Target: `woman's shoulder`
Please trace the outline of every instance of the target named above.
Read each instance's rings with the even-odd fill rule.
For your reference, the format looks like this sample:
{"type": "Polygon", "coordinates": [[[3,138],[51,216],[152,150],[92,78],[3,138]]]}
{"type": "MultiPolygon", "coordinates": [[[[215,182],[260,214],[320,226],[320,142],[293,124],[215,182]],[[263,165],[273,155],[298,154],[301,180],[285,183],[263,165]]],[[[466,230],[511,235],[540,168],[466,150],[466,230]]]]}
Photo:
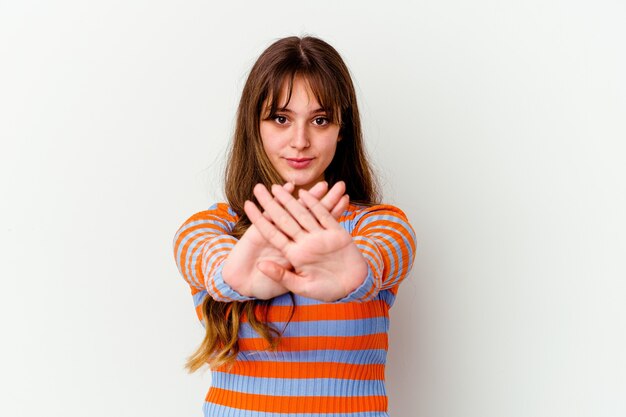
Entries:
{"type": "Polygon", "coordinates": [[[230,206],[227,202],[216,202],[210,206],[206,209],[201,211],[194,214],[191,218],[198,218],[217,217],[222,218],[226,220],[236,222],[239,216],[237,214],[230,206]]]}
{"type": "Polygon", "coordinates": [[[237,221],[239,217],[235,211],[231,207],[228,203],[224,202],[216,202],[205,211],[214,214],[219,215],[223,217],[229,217],[236,221],[237,221]]]}
{"type": "Polygon", "coordinates": [[[198,212],[189,217],[182,225],[181,229],[192,227],[200,227],[203,225],[207,225],[212,224],[226,230],[232,230],[233,226],[237,223],[239,217],[235,211],[225,202],[218,202],[213,204],[206,209],[198,212]]]}
{"type": "Polygon", "coordinates": [[[341,217],[341,219],[350,220],[373,214],[380,215],[397,216],[406,219],[407,217],[405,213],[399,208],[393,205],[387,204],[383,204],[365,205],[350,203],[347,209],[341,217]]]}
{"type": "Polygon", "coordinates": [[[351,203],[339,220],[350,232],[356,228],[361,227],[372,222],[385,222],[406,224],[408,226],[408,219],[405,213],[399,208],[393,205],[387,204],[364,205],[351,203]]]}

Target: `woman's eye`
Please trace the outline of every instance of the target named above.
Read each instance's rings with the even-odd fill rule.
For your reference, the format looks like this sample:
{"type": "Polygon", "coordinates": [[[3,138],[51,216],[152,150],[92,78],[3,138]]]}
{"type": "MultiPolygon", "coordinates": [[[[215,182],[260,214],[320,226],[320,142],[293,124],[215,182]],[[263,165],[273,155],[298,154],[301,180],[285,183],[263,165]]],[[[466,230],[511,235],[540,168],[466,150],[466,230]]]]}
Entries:
{"type": "Polygon", "coordinates": [[[328,124],[329,122],[329,120],[325,117],[318,117],[314,119],[314,124],[318,126],[323,126],[328,124]]]}
{"type": "Polygon", "coordinates": [[[278,124],[285,124],[287,122],[287,118],[285,116],[277,115],[279,116],[275,116],[274,119],[278,124]]]}

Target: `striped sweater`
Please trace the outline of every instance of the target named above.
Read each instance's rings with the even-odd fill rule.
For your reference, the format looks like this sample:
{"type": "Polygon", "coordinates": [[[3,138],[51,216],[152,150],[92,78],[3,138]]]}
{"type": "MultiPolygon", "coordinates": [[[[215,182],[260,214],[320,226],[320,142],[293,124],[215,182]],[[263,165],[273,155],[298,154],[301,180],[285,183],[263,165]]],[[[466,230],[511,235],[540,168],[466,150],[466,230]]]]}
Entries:
{"type": "MultiPolygon", "coordinates": [[[[233,367],[212,370],[212,383],[204,402],[204,415],[214,417],[284,417],[288,416],[379,417],[388,416],[384,374],[388,344],[389,310],[393,303],[400,283],[407,275],[413,263],[415,251],[415,234],[403,212],[390,204],[367,207],[350,205],[338,221],[348,232],[368,263],[368,275],[361,285],[345,297],[331,304],[294,295],[295,309],[292,317],[292,297],[288,294],[274,298],[268,310],[268,321],[284,334],[276,351],[269,351],[265,342],[243,319],[239,334],[240,351],[233,367]]],[[[238,217],[226,203],[218,203],[188,219],[177,232],[174,239],[174,254],[179,271],[190,286],[198,317],[202,319],[201,305],[206,296],[225,302],[250,300],[230,287],[222,278],[221,267],[237,239],[229,235],[238,217]]]]}

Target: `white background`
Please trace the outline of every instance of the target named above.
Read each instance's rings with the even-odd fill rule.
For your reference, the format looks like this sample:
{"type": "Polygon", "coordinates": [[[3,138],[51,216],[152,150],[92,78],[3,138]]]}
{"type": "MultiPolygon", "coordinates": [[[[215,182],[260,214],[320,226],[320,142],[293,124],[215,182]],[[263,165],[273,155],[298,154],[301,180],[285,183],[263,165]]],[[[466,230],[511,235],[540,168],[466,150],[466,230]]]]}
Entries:
{"type": "Polygon", "coordinates": [[[431,417],[626,416],[626,48],[626,6],[623,1],[507,0],[387,2],[340,1],[236,3],[188,1],[0,1],[0,257],[0,345],[1,417],[64,416],[198,416],[210,380],[208,373],[186,375],[182,364],[203,337],[187,288],[175,268],[171,245],[174,232],[187,217],[221,199],[221,171],[239,97],[247,72],[261,51],[280,36],[311,34],[321,37],[337,47],[350,67],[358,89],[368,146],[384,185],[385,201],[405,209],[418,235],[418,251],[414,269],[394,305],[387,377],[391,416],[431,417]]]}

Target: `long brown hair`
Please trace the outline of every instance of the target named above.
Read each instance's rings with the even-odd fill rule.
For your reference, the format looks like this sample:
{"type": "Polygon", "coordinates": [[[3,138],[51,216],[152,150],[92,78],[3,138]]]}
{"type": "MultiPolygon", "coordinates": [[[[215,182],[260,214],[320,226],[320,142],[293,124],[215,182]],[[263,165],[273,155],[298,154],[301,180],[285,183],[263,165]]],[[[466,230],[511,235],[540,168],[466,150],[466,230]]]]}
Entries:
{"type": "MultiPolygon", "coordinates": [[[[279,106],[279,99],[283,86],[287,86],[287,102],[290,98],[294,79],[298,75],[307,80],[320,105],[325,109],[331,121],[340,124],[340,138],[333,159],[323,175],[330,187],[339,180],[346,182],[346,192],[354,203],[364,205],[376,204],[379,200],[378,188],[364,148],[361,126],[355,91],[348,69],[338,52],[330,45],[317,37],[286,37],[275,42],[262,53],[252,68],[243,90],[237,113],[236,125],[225,173],[225,192],[229,205],[238,215],[238,220],[231,235],[240,238],[251,224],[243,209],[245,200],[254,200],[252,188],[259,182],[268,187],[274,184],[284,184],[283,180],[272,165],[263,148],[259,126],[263,114],[273,115],[279,106]]],[[[200,347],[188,360],[187,367],[192,373],[207,362],[212,369],[234,362],[239,351],[238,334],[241,318],[246,317],[251,327],[267,342],[270,349],[277,347],[281,333],[267,323],[266,316],[270,300],[256,300],[230,303],[218,302],[207,296],[203,304],[204,320],[206,335],[200,347]]]]}

